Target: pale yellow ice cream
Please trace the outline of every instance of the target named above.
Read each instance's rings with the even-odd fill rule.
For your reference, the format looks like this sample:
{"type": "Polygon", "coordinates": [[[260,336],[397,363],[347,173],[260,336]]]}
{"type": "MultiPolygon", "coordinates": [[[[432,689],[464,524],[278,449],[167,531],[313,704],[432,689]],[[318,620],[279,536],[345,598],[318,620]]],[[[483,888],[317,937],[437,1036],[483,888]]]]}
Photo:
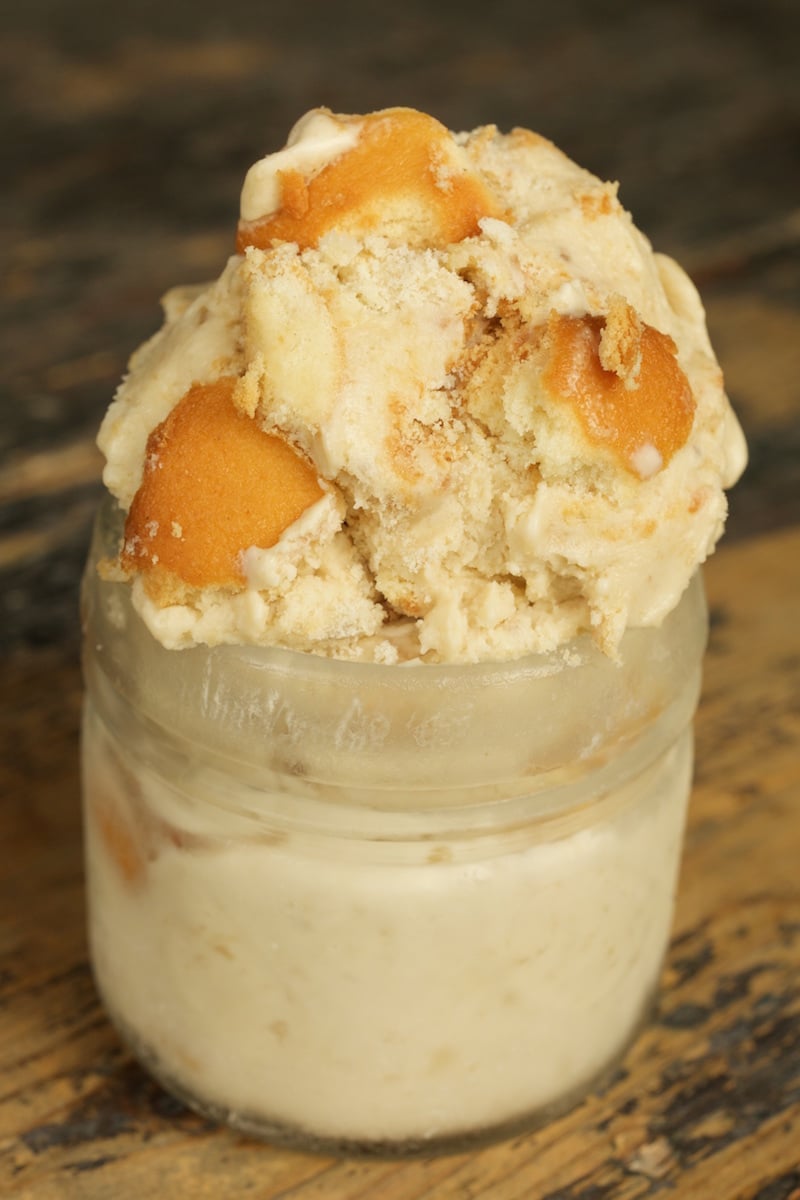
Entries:
{"type": "Polygon", "coordinates": [[[612,656],[626,627],[660,623],[723,532],[725,492],[745,466],[745,443],[729,405],[695,288],[675,262],[653,251],[617,200],[616,189],[578,167],[545,139],[522,129],[502,136],[492,126],[457,135],[413,109],[391,109],[361,118],[314,110],[296,125],[285,148],[254,165],[244,183],[237,252],[214,285],[168,293],[164,328],[137,353],[100,432],[107,486],[129,512],[120,564],[133,579],[135,605],[156,637],[169,647],[240,641],[385,662],[416,658],[444,662],[500,660],[553,649],[586,630],[612,656]]]}

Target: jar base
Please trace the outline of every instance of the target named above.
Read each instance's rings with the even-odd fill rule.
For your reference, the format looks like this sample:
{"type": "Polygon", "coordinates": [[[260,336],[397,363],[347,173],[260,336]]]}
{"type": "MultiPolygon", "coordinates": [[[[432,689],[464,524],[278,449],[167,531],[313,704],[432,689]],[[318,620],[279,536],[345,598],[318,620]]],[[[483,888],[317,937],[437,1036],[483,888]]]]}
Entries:
{"type": "Polygon", "coordinates": [[[568,1113],[590,1095],[601,1092],[610,1086],[621,1064],[642,1030],[650,1021],[659,992],[655,988],[643,1006],[640,1016],[622,1045],[603,1068],[583,1083],[546,1105],[507,1120],[475,1129],[455,1131],[431,1136],[395,1140],[322,1136],[298,1126],[291,1126],[199,1099],[162,1066],[158,1054],[126,1025],[100,995],[106,1013],[120,1037],[143,1068],[168,1093],[199,1115],[219,1125],[225,1125],[242,1134],[277,1147],[329,1157],[371,1159],[394,1159],[421,1158],[464,1153],[527,1134],[568,1113]]]}

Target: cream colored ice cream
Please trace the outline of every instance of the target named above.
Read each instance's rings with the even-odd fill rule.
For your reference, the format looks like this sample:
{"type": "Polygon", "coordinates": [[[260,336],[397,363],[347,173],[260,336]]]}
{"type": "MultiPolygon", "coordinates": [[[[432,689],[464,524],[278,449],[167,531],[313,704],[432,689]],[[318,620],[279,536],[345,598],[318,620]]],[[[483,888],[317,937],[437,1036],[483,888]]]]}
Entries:
{"type": "Polygon", "coordinates": [[[359,118],[315,110],[298,122],[284,149],[251,167],[244,184],[236,254],[210,288],[174,290],[165,299],[166,325],[137,354],[100,431],[107,486],[129,513],[120,565],[134,580],[134,602],[154,635],[168,647],[227,642],[261,643],[388,663],[417,657],[436,662],[499,660],[550,650],[586,631],[612,656],[626,627],[662,622],[723,530],[725,492],[744,467],[745,445],[725,395],[696,290],[677,264],[653,251],[617,200],[616,190],[575,165],[549,142],[523,129],[501,136],[492,126],[457,136],[413,109],[391,109],[359,118]]]}

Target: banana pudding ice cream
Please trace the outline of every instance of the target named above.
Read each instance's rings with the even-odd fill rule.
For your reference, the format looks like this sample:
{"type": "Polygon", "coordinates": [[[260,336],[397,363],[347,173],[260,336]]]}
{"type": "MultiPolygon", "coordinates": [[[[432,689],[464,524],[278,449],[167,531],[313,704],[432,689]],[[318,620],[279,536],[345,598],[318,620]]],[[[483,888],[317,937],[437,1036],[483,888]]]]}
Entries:
{"type": "Polygon", "coordinates": [[[168,647],[247,641],[387,663],[410,657],[437,662],[501,660],[551,650],[586,631],[612,656],[626,627],[657,624],[672,609],[721,533],[726,510],[724,491],[744,465],[744,441],[726,398],[695,288],[674,261],[653,252],[617,199],[616,189],[577,167],[548,141],[522,129],[505,136],[490,127],[455,136],[425,114],[397,108],[359,118],[315,110],[296,124],[285,149],[253,165],[243,187],[236,255],[210,288],[175,290],[165,298],[166,325],[136,356],[100,431],[107,486],[128,513],[120,565],[134,580],[134,603],[155,636],[168,647]]]}
{"type": "Polygon", "coordinates": [[[110,502],[100,515],[84,587],[87,698],[83,745],[91,951],[97,982],[113,1021],[150,1071],[197,1108],[254,1134],[327,1150],[428,1151],[510,1132],[564,1110],[609,1073],[648,1013],[668,940],[691,771],[691,734],[707,622],[698,570],[723,530],[726,488],[742,471],[746,454],[692,283],[673,261],[654,252],[606,185],[529,131],[451,133],[431,117],[405,108],[347,117],[318,108],[298,121],[284,149],[254,164],[244,182],[235,253],[214,284],[169,292],[164,326],[136,355],[100,430],[110,502]]]}

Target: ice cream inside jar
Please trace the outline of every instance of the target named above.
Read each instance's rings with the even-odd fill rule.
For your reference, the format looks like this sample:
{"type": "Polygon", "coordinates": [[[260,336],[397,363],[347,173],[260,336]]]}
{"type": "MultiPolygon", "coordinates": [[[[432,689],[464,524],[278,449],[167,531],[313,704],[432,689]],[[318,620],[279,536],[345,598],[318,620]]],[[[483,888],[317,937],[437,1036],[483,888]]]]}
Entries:
{"type": "Polygon", "coordinates": [[[305,1145],[397,1151],[451,1146],[521,1127],[574,1103],[623,1053],[649,1006],[668,937],[690,774],[691,730],[706,628],[698,569],[723,530],[726,488],[744,468],[745,451],[693,286],[676,264],[654,252],[606,185],[531,132],[453,134],[425,113],[393,108],[365,116],[307,113],[281,150],[253,166],[245,179],[235,253],[214,284],[168,293],[164,328],[138,351],[100,430],[110,499],[100,517],[85,582],[87,710],[83,743],[90,923],[95,974],[111,1017],[151,1071],[197,1107],[252,1132],[305,1145]]]}

